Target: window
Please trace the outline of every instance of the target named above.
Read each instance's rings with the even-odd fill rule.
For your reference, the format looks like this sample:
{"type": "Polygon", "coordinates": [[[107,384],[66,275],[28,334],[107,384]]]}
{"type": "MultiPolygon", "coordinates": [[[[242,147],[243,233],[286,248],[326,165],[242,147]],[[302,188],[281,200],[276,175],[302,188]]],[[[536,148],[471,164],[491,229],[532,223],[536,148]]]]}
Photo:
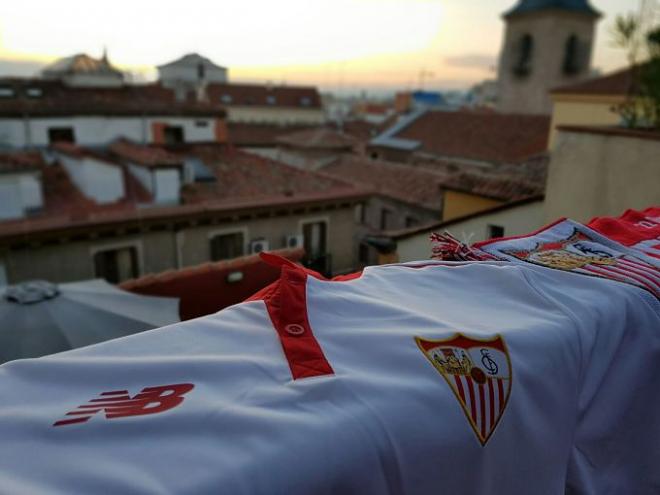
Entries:
{"type": "Polygon", "coordinates": [[[319,222],[307,223],[303,225],[304,247],[307,258],[314,259],[326,255],[326,247],[327,227],[326,222],[319,222]]]}
{"type": "Polygon", "coordinates": [[[527,76],[531,73],[534,44],[533,37],[529,34],[524,34],[518,41],[517,53],[515,57],[515,63],[513,68],[513,72],[516,76],[521,77],[527,76]]]}
{"type": "Polygon", "coordinates": [[[166,145],[170,145],[181,144],[185,142],[183,128],[179,126],[166,126],[164,130],[164,139],[166,145]]]}
{"type": "Polygon", "coordinates": [[[199,121],[195,121],[195,126],[199,128],[204,128],[208,127],[209,124],[208,121],[202,120],[197,120],[199,121]]]}
{"type": "Polygon", "coordinates": [[[488,238],[490,239],[503,237],[504,235],[504,227],[499,225],[488,225],[488,238]]]}
{"type": "Polygon", "coordinates": [[[210,242],[211,260],[213,261],[217,261],[236,258],[244,255],[245,247],[244,235],[243,232],[230,233],[217,235],[211,238],[210,242]]]}
{"type": "Polygon", "coordinates": [[[125,247],[123,248],[100,251],[94,254],[95,275],[99,278],[102,278],[111,283],[116,284],[132,278],[139,277],[139,272],[137,258],[137,249],[134,247],[125,247]]]}
{"type": "Polygon", "coordinates": [[[232,102],[232,96],[227,94],[225,94],[221,96],[221,102],[224,103],[228,104],[232,102]]]}
{"type": "Polygon", "coordinates": [[[301,107],[302,106],[311,106],[311,99],[308,97],[302,97],[300,100],[301,107]]]}
{"type": "Polygon", "coordinates": [[[203,80],[205,77],[205,69],[206,69],[203,63],[198,63],[197,68],[197,72],[198,80],[203,80]]]}
{"type": "Polygon", "coordinates": [[[15,93],[14,89],[10,87],[0,87],[0,97],[3,98],[10,98],[14,97],[15,93]]]}
{"type": "Polygon", "coordinates": [[[418,219],[410,216],[407,216],[405,220],[405,222],[406,228],[410,228],[418,225],[419,223],[418,219]]]}
{"type": "Polygon", "coordinates": [[[25,92],[27,97],[32,98],[40,98],[43,94],[43,90],[40,88],[33,87],[31,88],[27,88],[25,92]]]}
{"type": "Polygon", "coordinates": [[[393,215],[392,211],[386,209],[382,209],[381,211],[380,226],[380,230],[388,230],[392,225],[392,219],[393,215]]]}
{"type": "Polygon", "coordinates": [[[579,43],[576,35],[571,35],[566,41],[563,65],[563,73],[566,75],[574,75],[579,73],[581,69],[579,57],[579,43]]]}
{"type": "Polygon", "coordinates": [[[49,128],[48,131],[49,143],[52,144],[58,142],[62,142],[75,143],[74,129],[70,127],[64,128],[49,128]]]}

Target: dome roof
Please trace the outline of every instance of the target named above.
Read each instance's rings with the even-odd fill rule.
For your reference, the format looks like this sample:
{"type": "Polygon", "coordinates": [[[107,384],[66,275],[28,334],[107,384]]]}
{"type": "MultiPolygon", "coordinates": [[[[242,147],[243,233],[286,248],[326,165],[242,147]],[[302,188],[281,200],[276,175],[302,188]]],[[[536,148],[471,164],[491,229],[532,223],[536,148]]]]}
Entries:
{"type": "Polygon", "coordinates": [[[517,15],[546,10],[563,10],[587,15],[595,17],[600,16],[600,13],[589,4],[589,0],[520,0],[516,6],[504,14],[505,18],[517,15]]]}

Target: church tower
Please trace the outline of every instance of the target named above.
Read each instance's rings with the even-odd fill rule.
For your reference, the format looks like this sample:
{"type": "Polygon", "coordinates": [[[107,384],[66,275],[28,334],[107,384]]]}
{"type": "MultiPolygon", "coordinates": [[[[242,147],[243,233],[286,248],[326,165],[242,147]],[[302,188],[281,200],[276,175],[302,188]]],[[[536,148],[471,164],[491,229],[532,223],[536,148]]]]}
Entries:
{"type": "Polygon", "coordinates": [[[588,0],[520,0],[516,6],[503,15],[505,23],[505,35],[498,68],[498,110],[505,113],[550,114],[552,109],[549,91],[556,87],[576,82],[589,77],[591,69],[591,60],[595,26],[600,14],[590,5],[588,0]]]}

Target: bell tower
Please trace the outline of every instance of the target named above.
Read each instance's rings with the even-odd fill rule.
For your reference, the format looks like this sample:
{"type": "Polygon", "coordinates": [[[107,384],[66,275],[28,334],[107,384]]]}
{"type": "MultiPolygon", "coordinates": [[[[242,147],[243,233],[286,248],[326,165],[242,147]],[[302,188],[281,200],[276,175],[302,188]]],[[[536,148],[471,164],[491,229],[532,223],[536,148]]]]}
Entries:
{"type": "Polygon", "coordinates": [[[595,27],[600,14],[589,4],[589,0],[520,0],[517,5],[503,15],[505,26],[504,40],[498,66],[498,110],[505,113],[550,114],[552,109],[549,91],[556,87],[576,82],[589,77],[591,70],[591,60],[595,27]]]}

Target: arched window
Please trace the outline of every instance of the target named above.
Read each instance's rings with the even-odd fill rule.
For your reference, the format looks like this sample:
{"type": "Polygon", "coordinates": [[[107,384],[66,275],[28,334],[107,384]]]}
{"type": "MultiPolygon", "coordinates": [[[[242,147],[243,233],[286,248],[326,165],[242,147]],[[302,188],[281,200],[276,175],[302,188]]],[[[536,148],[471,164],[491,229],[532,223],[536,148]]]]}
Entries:
{"type": "Polygon", "coordinates": [[[566,41],[565,48],[563,66],[563,73],[567,75],[573,75],[579,73],[581,69],[579,57],[579,42],[576,35],[572,34],[566,41]]]}
{"type": "Polygon", "coordinates": [[[524,77],[530,74],[532,69],[532,62],[534,46],[534,41],[531,35],[526,33],[519,39],[518,43],[517,52],[513,69],[514,74],[519,77],[524,77]]]}

